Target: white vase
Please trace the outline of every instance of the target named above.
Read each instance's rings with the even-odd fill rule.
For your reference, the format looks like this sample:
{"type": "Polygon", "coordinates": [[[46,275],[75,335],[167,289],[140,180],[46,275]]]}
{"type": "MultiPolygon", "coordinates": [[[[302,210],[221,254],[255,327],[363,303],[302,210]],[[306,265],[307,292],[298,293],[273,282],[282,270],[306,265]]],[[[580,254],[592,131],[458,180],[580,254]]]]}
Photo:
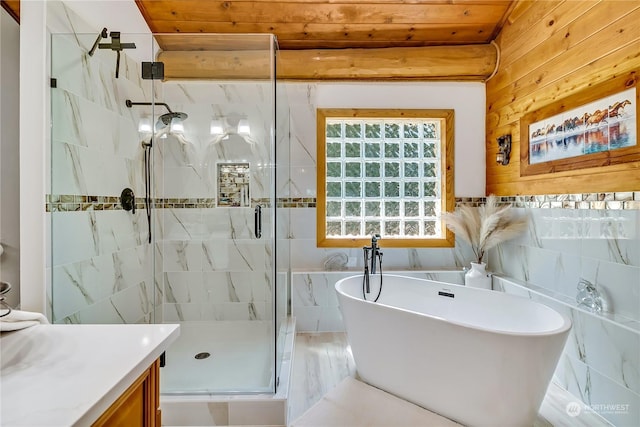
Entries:
{"type": "Polygon", "coordinates": [[[471,268],[465,274],[465,285],[471,287],[492,290],[492,279],[490,274],[485,269],[486,265],[484,262],[480,263],[471,262],[471,268]]]}

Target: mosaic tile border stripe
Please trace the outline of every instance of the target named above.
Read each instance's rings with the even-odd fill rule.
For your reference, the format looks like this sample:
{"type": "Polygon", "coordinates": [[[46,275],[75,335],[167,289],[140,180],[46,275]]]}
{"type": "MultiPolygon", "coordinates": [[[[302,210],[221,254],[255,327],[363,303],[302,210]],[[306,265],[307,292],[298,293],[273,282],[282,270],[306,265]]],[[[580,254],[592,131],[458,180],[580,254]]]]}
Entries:
{"type": "Polygon", "coordinates": [[[277,198],[277,207],[283,208],[315,208],[317,202],[315,197],[311,198],[277,198]]]}
{"type": "MultiPolygon", "coordinates": [[[[605,210],[640,210],[640,191],[635,192],[597,193],[542,195],[502,196],[499,202],[521,208],[605,210]]],[[[46,195],[45,212],[103,211],[122,210],[119,196],[50,195],[46,195]]],[[[216,208],[216,198],[159,198],[153,200],[154,206],[158,208],[216,208]]],[[[276,206],[280,208],[316,208],[317,198],[278,198],[276,206]]],[[[486,201],[486,197],[456,197],[456,204],[467,204],[478,206],[486,201]]],[[[270,200],[266,198],[251,200],[251,207],[261,204],[265,207],[270,207],[270,200]]],[[[136,209],[144,209],[144,198],[136,198],[136,209]]]]}
{"type": "MultiPolygon", "coordinates": [[[[47,195],[45,203],[45,212],[52,212],[100,211],[110,211],[123,210],[120,201],[120,196],[96,196],[74,195],[47,195]]],[[[151,200],[155,208],[216,208],[216,198],[156,198],[151,200]]],[[[270,200],[265,198],[251,200],[251,207],[255,207],[258,203],[265,207],[270,207],[270,200]]],[[[144,198],[136,197],[136,209],[145,209],[144,198]]]]}
{"type": "MultiPolygon", "coordinates": [[[[514,207],[520,208],[559,209],[607,210],[640,210],[640,192],[615,192],[610,193],[585,193],[573,194],[539,195],[505,196],[499,198],[501,203],[510,204],[514,207]]],[[[456,204],[466,203],[464,204],[478,205],[484,203],[487,198],[484,197],[480,198],[456,198],[456,204]]]]}

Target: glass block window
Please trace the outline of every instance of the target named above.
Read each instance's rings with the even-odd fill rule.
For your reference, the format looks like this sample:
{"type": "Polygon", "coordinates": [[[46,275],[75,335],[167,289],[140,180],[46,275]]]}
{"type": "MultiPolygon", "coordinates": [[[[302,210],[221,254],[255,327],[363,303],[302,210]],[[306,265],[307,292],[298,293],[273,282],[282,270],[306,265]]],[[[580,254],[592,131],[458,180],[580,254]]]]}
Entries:
{"type": "Polygon", "coordinates": [[[380,245],[393,247],[438,246],[453,246],[452,236],[441,220],[441,212],[453,209],[452,158],[453,146],[452,132],[446,130],[453,128],[453,112],[449,110],[322,110],[318,111],[318,128],[325,132],[319,132],[318,151],[318,190],[317,219],[318,245],[325,247],[352,247],[367,243],[372,234],[380,234],[383,240],[380,245]]]}

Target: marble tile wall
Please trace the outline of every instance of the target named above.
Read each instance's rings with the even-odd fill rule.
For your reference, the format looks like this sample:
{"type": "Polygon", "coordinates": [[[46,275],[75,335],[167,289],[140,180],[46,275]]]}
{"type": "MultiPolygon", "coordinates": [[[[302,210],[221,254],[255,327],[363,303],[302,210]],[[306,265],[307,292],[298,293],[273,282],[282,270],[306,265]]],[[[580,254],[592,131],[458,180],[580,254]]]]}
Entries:
{"type": "MultiPolygon", "coordinates": [[[[75,29],[88,27],[81,18],[61,2],[52,2],[49,11],[50,19],[57,27],[56,31],[67,28],[68,34],[53,34],[51,38],[51,77],[56,80],[51,92],[51,152],[50,195],[67,195],[65,200],[48,195],[50,202],[69,202],[68,197],[118,196],[125,187],[131,188],[136,195],[143,195],[142,157],[137,130],[137,114],[125,106],[125,99],[150,97],[152,84],[141,80],[139,63],[125,53],[121,57],[119,78],[115,79],[115,53],[98,49],[92,57],[87,54],[98,34],[76,34],[75,29]]],[[[66,211],[58,209],[54,208],[48,215],[50,222],[50,262],[48,270],[52,283],[48,285],[49,313],[57,323],[132,323],[152,321],[152,315],[159,302],[156,296],[151,266],[152,248],[146,243],[147,226],[144,210],[137,210],[135,214],[121,210],[98,210],[96,204],[65,204],[66,211]]],[[[132,36],[126,42],[139,42],[139,36],[132,36]]]]}
{"type": "MultiPolygon", "coordinates": [[[[501,272],[510,277],[528,282],[575,301],[579,281],[584,278],[594,284],[603,297],[607,312],[616,318],[619,324],[640,324],[640,210],[596,209],[558,209],[528,208],[524,210],[531,219],[529,232],[514,240],[500,246],[497,251],[492,252],[489,261],[492,270],[501,272]]],[[[636,325],[632,328],[640,330],[636,325]]]]}
{"type": "MultiPolygon", "coordinates": [[[[99,49],[88,55],[97,34],[80,34],[75,30],[88,25],[63,3],[53,2],[49,13],[58,33],[52,36],[51,74],[56,83],[51,93],[52,133],[50,187],[46,206],[50,220],[49,310],[55,322],[101,322],[108,323],[149,321],[271,319],[273,314],[273,247],[269,242],[275,234],[275,221],[267,201],[274,195],[274,145],[288,157],[288,113],[279,121],[278,140],[272,143],[273,89],[271,82],[239,83],[155,83],[141,79],[140,62],[123,51],[119,78],[115,79],[115,52],[99,49]],[[151,135],[137,132],[139,119],[165,113],[164,107],[125,106],[126,98],[138,103],[154,98],[188,114],[183,134],[164,133],[154,137],[153,161],[154,201],[158,202],[151,216],[155,247],[147,243],[149,228],[141,197],[145,195],[142,142],[150,140],[151,135]],[[264,204],[262,241],[254,236],[254,208],[217,208],[217,162],[251,161],[249,191],[252,204],[264,204]],[[132,188],[139,202],[135,214],[121,210],[118,201],[123,188],[132,188]],[[214,116],[227,119],[227,135],[210,136],[210,121],[214,116]],[[238,136],[232,125],[239,118],[248,118],[252,136],[238,136]]],[[[122,40],[147,47],[152,36],[122,34],[122,40]]],[[[285,233],[278,245],[286,256],[289,244],[285,233]]]]}
{"type": "MultiPolygon", "coordinates": [[[[558,382],[616,425],[636,425],[640,420],[640,362],[638,358],[640,354],[640,209],[622,209],[616,205],[602,206],[598,209],[571,209],[551,208],[548,204],[541,207],[525,208],[525,213],[531,217],[529,233],[502,245],[490,253],[489,265],[492,270],[527,286],[518,290],[531,298],[544,301],[570,316],[573,321],[573,330],[556,372],[558,382]],[[598,315],[576,308],[577,284],[583,279],[593,283],[604,300],[604,312],[598,315]],[[619,409],[611,409],[614,404],[629,405],[619,409]]],[[[505,286],[506,291],[513,291],[517,286],[505,286]]]]}
{"type": "MultiPolygon", "coordinates": [[[[301,332],[344,332],[344,327],[334,286],[338,280],[362,273],[358,270],[344,271],[322,272],[318,271],[304,272],[292,272],[291,289],[292,299],[291,303],[292,314],[296,319],[296,331],[301,332]]],[[[458,284],[464,284],[464,271],[392,271],[385,274],[399,274],[407,276],[458,284]]]]}
{"type": "Polygon", "coordinates": [[[275,168],[271,126],[274,114],[272,86],[269,82],[241,83],[225,83],[163,83],[161,97],[173,110],[188,113],[183,135],[170,135],[156,144],[155,158],[160,167],[156,168],[157,197],[213,200],[207,208],[162,208],[156,228],[158,257],[162,260],[162,281],[164,289],[164,320],[169,321],[231,320],[270,320],[273,315],[273,297],[274,279],[272,270],[273,252],[271,240],[275,235],[275,217],[269,201],[273,194],[273,172],[275,168]],[[217,167],[219,162],[250,163],[248,191],[252,207],[219,207],[217,167]],[[254,227],[254,207],[259,203],[263,205],[262,237],[256,238],[254,227]],[[232,125],[240,116],[248,119],[251,129],[251,136],[239,136],[232,125]],[[215,117],[226,121],[226,136],[210,135],[210,122],[215,117]]]}

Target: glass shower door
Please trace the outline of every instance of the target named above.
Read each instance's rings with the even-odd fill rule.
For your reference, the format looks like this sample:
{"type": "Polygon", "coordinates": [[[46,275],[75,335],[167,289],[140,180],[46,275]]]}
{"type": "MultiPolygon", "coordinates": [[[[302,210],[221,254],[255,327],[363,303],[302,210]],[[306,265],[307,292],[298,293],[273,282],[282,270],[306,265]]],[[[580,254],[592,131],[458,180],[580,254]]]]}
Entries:
{"type": "Polygon", "coordinates": [[[115,77],[117,52],[100,48],[89,54],[98,34],[54,34],[51,41],[51,74],[58,84],[51,89],[52,140],[51,145],[51,189],[46,199],[51,218],[51,309],[56,323],[181,323],[181,336],[167,351],[161,378],[161,393],[183,394],[273,393],[276,389],[278,367],[284,350],[275,342],[286,315],[287,248],[286,233],[276,226],[276,134],[281,135],[279,153],[288,153],[288,118],[283,97],[279,97],[276,115],[275,43],[272,35],[139,35],[122,33],[120,39],[137,47],[120,52],[119,75],[115,77]],[[202,79],[170,78],[151,80],[142,77],[143,63],[165,62],[165,72],[171,71],[172,55],[250,57],[262,66],[254,78],[238,80],[231,77],[202,79]],[[192,50],[197,45],[207,48],[192,50]]]}
{"type": "MultiPolygon", "coordinates": [[[[190,45],[217,46],[224,41],[226,52],[249,52],[268,65],[269,74],[252,80],[166,80],[155,86],[156,111],[160,108],[159,101],[187,117],[174,129],[171,123],[156,128],[153,147],[156,212],[158,218],[156,231],[157,265],[156,279],[163,294],[162,317],[164,322],[181,324],[181,335],[167,352],[161,383],[163,393],[269,393],[275,390],[275,242],[275,86],[272,63],[274,56],[271,36],[260,35],[221,39],[219,35],[188,36],[190,45]]],[[[159,35],[160,47],[181,45],[185,35],[159,35]]],[[[156,56],[158,61],[165,61],[165,72],[171,65],[176,51],[160,51],[156,56]]],[[[191,52],[205,59],[209,53],[201,50],[191,52]]]]}

